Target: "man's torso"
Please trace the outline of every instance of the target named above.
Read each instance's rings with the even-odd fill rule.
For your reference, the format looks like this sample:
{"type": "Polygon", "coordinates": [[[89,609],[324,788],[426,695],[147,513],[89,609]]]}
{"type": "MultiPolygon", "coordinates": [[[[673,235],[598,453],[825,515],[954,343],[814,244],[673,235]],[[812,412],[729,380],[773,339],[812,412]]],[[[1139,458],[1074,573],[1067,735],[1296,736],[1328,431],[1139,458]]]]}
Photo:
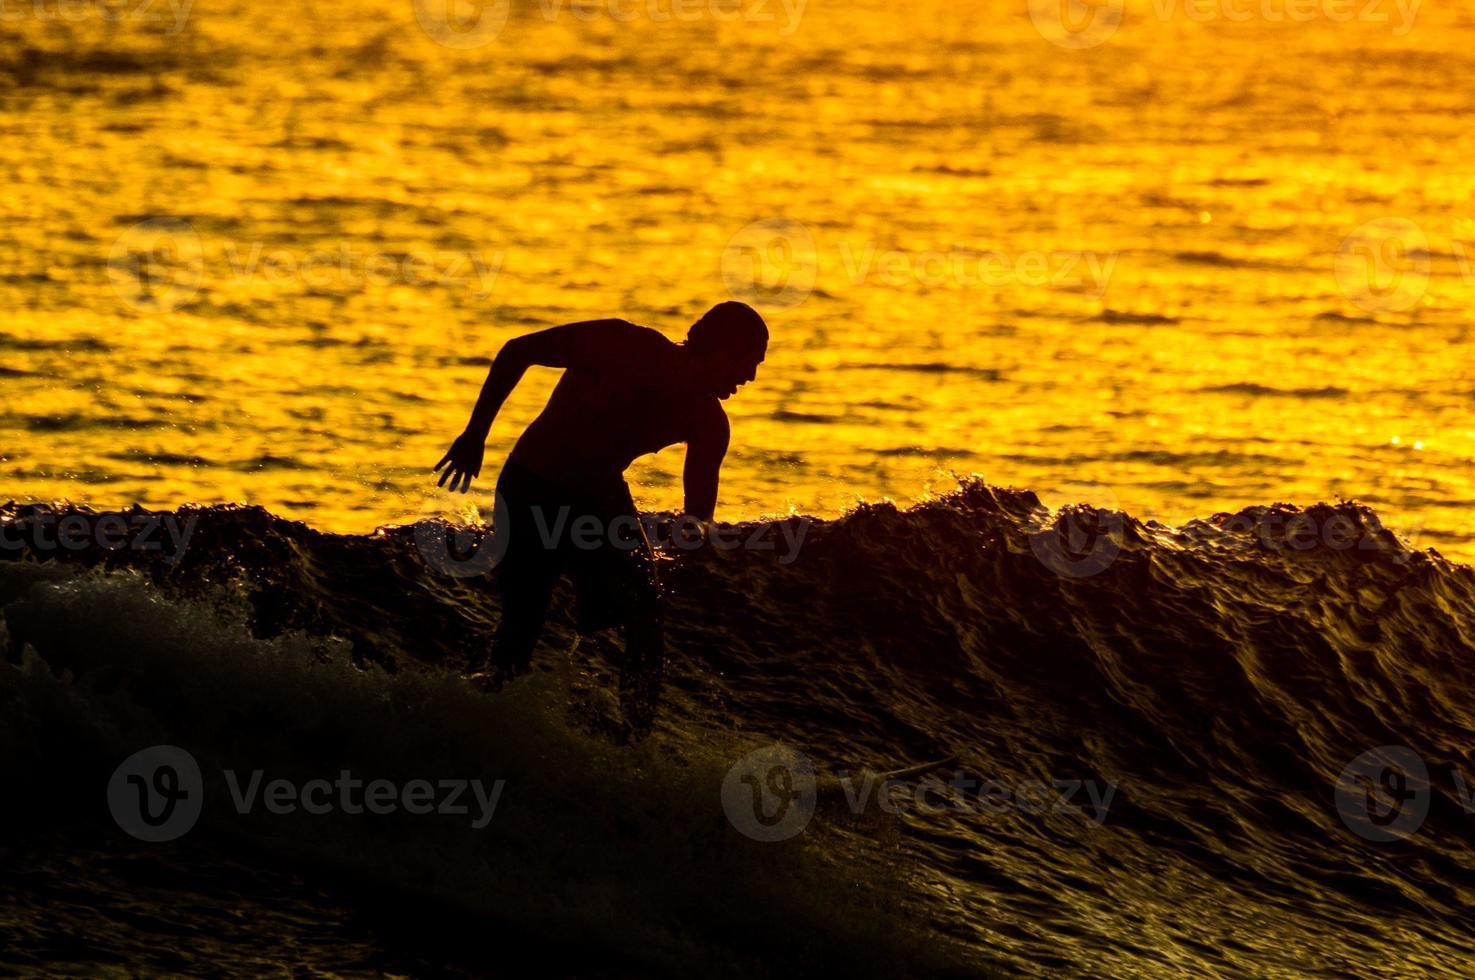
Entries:
{"type": "Polygon", "coordinates": [[[710,412],[715,398],[693,395],[682,382],[680,348],[655,330],[623,324],[598,367],[571,367],[566,369],[544,409],[518,440],[510,457],[548,479],[564,482],[618,477],[635,458],[689,439],[692,421],[701,412],[710,412]]]}

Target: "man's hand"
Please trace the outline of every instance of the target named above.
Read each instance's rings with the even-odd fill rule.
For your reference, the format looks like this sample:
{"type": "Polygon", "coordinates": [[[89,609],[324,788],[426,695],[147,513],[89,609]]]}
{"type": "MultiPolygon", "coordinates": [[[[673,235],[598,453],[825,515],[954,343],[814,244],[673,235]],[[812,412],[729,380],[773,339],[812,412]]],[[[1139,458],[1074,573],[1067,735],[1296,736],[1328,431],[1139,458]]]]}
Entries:
{"type": "Polygon", "coordinates": [[[483,460],[485,438],[464,431],[453,443],[441,461],[433,469],[439,472],[442,467],[446,467],[438,482],[438,486],[444,486],[452,492],[467,492],[472,479],[479,476],[483,460]]]}

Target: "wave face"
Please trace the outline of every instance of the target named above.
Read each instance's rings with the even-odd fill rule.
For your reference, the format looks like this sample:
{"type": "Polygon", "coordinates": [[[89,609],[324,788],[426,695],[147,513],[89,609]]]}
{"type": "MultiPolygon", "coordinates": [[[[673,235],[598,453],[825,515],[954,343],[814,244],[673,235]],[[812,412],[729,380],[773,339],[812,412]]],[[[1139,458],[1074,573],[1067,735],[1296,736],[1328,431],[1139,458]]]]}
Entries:
{"type": "Polygon", "coordinates": [[[656,734],[632,747],[611,738],[614,677],[598,644],[576,643],[561,592],[533,675],[495,696],[476,692],[458,677],[496,623],[500,605],[486,577],[445,575],[449,529],[473,549],[481,532],[430,522],[358,536],[327,535],[252,507],[186,508],[156,517],[192,528],[182,551],[36,546],[36,531],[78,508],[10,505],[2,511],[14,561],[0,564],[0,596],[13,664],[5,672],[4,748],[11,779],[51,779],[54,800],[91,799],[118,760],[147,744],[180,744],[201,760],[209,801],[226,796],[208,775],[234,767],[306,776],[352,766],[405,778],[430,770],[505,777],[506,807],[482,834],[414,824],[205,813],[203,840],[250,847],[429,899],[528,936],[584,935],[602,960],[677,973],[713,959],[772,974],[845,964],[863,974],[1058,970],[1104,974],[1404,973],[1454,969],[1471,955],[1464,920],[1475,852],[1475,818],[1467,810],[1475,729],[1468,657],[1475,624],[1472,569],[1405,546],[1361,505],[1260,506],[1171,528],[1085,507],[1049,513],[1031,493],[973,485],[909,510],[870,505],[836,520],[734,525],[735,548],[665,549],[670,658],[656,734]],[[817,808],[800,833],[780,842],[757,841],[728,805],[729,769],[750,751],[777,743],[814,770],[817,808]],[[883,785],[867,775],[947,759],[883,785]]]}

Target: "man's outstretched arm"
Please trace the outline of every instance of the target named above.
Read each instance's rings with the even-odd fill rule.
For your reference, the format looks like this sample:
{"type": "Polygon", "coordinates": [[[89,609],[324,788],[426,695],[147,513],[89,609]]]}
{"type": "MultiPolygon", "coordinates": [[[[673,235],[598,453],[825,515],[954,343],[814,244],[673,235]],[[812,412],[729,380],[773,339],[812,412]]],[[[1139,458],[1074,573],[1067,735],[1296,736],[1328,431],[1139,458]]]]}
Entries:
{"type": "Polygon", "coordinates": [[[711,411],[700,418],[688,442],[683,475],[686,512],[704,522],[710,522],[713,518],[717,499],[720,469],[729,444],[730,428],[726,413],[714,402],[711,411]]]}
{"type": "Polygon", "coordinates": [[[596,363],[614,338],[610,326],[630,326],[621,320],[600,320],[568,324],[521,336],[507,342],[496,355],[466,427],[434,469],[446,468],[437,484],[453,491],[466,492],[472,479],[480,475],[486,439],[495,418],[503,404],[529,367],[537,365],[561,368],[596,363]]]}

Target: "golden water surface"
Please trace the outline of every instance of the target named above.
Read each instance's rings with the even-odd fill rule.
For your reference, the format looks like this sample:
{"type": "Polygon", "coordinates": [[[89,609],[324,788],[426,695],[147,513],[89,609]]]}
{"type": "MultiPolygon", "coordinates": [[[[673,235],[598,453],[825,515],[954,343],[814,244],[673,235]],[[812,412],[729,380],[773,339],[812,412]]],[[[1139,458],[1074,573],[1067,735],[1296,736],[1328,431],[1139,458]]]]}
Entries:
{"type": "MultiPolygon", "coordinates": [[[[995,3],[724,0],[256,3],[231,0],[2,3],[0,7],[0,475],[0,495],[111,504],[248,501],[328,530],[363,531],[440,507],[428,470],[463,424],[492,353],[516,333],[572,320],[619,315],[678,336],[710,304],[736,295],[764,311],[774,339],[760,378],[728,403],[735,430],[718,516],[841,512],[859,499],[909,501],[963,473],[1170,522],[1273,500],[1364,499],[1404,536],[1467,560],[1475,555],[1475,428],[1469,311],[1475,292],[1472,18],[1465,4],[1267,0],[995,3]]],[[[536,371],[514,395],[493,429],[486,477],[548,393],[555,374],[536,371]]],[[[649,508],[679,504],[679,447],[635,468],[636,496],[649,508]]]]}

